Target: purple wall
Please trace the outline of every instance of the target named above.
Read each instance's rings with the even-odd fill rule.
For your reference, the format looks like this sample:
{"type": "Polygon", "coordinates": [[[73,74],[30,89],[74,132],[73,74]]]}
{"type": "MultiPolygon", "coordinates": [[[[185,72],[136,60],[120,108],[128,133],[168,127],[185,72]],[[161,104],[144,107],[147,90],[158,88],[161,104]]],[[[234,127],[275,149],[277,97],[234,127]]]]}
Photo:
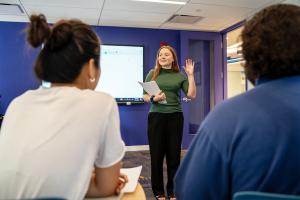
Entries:
{"type": "MultiPolygon", "coordinates": [[[[219,33],[213,33],[195,32],[171,30],[131,28],[105,27],[94,27],[94,29],[101,37],[103,44],[143,45],[145,50],[144,55],[144,77],[154,65],[156,52],[159,47],[160,42],[164,41],[175,48],[178,54],[179,62],[184,61],[188,56],[185,50],[185,46],[188,39],[193,37],[200,38],[204,40],[212,40],[215,44],[215,57],[214,61],[216,69],[215,77],[216,87],[215,91],[216,101],[217,102],[223,99],[222,82],[218,73],[222,70],[221,50],[221,37],[219,33]]],[[[33,62],[36,56],[37,51],[29,48],[25,41],[25,35],[22,31],[26,25],[25,23],[5,22],[0,22],[0,95],[3,95],[0,99],[0,114],[5,112],[10,101],[15,97],[23,93],[24,91],[38,87],[38,83],[35,78],[32,70],[33,62]]],[[[144,145],[148,144],[147,139],[147,116],[149,107],[146,103],[141,105],[120,106],[121,129],[123,138],[127,145],[144,145]]],[[[185,132],[189,131],[185,127],[185,132]]]]}
{"type": "Polygon", "coordinates": [[[33,70],[33,64],[37,51],[38,50],[29,48],[25,41],[24,27],[26,27],[24,23],[20,23],[0,22],[0,95],[3,97],[0,97],[0,114],[3,114],[11,100],[17,96],[21,95],[24,92],[29,89],[33,89],[38,87],[38,83],[34,75],[33,70]]]}
{"type": "MultiPolygon", "coordinates": [[[[213,55],[214,59],[212,64],[214,68],[213,80],[214,84],[214,103],[216,104],[220,102],[224,99],[224,82],[222,77],[223,71],[223,57],[222,50],[221,46],[222,42],[221,34],[213,32],[201,32],[185,31],[181,31],[180,37],[181,51],[180,55],[182,64],[180,65],[184,65],[184,60],[189,57],[188,53],[189,51],[189,47],[190,41],[210,41],[213,45],[213,55]]],[[[188,127],[186,122],[184,126],[183,145],[186,149],[195,135],[189,133],[188,127]]],[[[188,121],[189,117],[188,105],[183,105],[184,111],[185,121],[188,121]]],[[[208,64],[209,61],[207,59],[203,60],[203,65],[208,64]]],[[[208,78],[204,81],[208,81],[204,84],[208,86],[210,79],[208,78]]],[[[209,51],[209,49],[206,50],[209,51]]],[[[208,106],[210,105],[205,105],[208,106]]]]}

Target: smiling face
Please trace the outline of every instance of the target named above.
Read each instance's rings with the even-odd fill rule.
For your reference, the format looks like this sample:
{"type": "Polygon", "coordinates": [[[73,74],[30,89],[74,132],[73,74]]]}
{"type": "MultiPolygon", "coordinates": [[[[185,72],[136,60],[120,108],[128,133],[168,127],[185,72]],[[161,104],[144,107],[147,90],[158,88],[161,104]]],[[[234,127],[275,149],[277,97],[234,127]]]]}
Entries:
{"type": "Polygon", "coordinates": [[[172,62],[174,62],[174,58],[172,53],[169,49],[165,48],[162,48],[159,53],[158,56],[158,60],[159,64],[163,67],[172,66],[172,62]]]}

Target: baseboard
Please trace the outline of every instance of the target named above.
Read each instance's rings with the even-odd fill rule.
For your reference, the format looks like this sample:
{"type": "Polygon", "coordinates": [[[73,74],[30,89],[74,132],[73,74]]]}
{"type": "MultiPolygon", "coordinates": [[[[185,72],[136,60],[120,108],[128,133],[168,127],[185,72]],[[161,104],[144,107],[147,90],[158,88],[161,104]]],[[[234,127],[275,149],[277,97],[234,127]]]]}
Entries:
{"type": "Polygon", "coordinates": [[[138,145],[136,146],[127,146],[125,147],[126,151],[142,151],[149,150],[149,145],[138,145]]]}

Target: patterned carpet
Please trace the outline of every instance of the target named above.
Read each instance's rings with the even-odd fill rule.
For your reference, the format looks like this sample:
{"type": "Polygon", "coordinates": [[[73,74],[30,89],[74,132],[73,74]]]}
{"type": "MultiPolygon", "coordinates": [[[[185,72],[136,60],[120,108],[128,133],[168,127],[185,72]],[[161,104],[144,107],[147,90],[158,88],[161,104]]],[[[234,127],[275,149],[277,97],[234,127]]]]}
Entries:
{"type": "MultiPolygon", "coordinates": [[[[147,200],[155,200],[151,188],[151,170],[150,159],[150,155],[149,151],[127,151],[123,160],[123,167],[126,168],[135,167],[141,165],[143,166],[141,174],[139,181],[143,188],[145,192],[147,200]]],[[[165,185],[167,180],[166,173],[166,167],[165,162],[163,167],[164,171],[164,175],[165,185]]],[[[186,151],[182,149],[181,156],[182,157],[184,156],[186,151]]]]}

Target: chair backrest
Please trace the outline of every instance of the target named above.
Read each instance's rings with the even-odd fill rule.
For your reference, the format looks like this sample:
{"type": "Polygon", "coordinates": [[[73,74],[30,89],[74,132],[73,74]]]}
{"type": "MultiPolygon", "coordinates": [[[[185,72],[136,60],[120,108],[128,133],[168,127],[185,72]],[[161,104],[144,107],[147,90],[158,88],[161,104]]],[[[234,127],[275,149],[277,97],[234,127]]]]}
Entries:
{"type": "Polygon", "coordinates": [[[234,194],[233,200],[300,200],[300,196],[290,195],[282,194],[268,193],[262,192],[248,191],[244,191],[242,192],[238,192],[234,194]]]}
{"type": "Polygon", "coordinates": [[[57,197],[43,197],[41,198],[27,199],[23,199],[26,200],[66,200],[68,199],[57,197]]]}

